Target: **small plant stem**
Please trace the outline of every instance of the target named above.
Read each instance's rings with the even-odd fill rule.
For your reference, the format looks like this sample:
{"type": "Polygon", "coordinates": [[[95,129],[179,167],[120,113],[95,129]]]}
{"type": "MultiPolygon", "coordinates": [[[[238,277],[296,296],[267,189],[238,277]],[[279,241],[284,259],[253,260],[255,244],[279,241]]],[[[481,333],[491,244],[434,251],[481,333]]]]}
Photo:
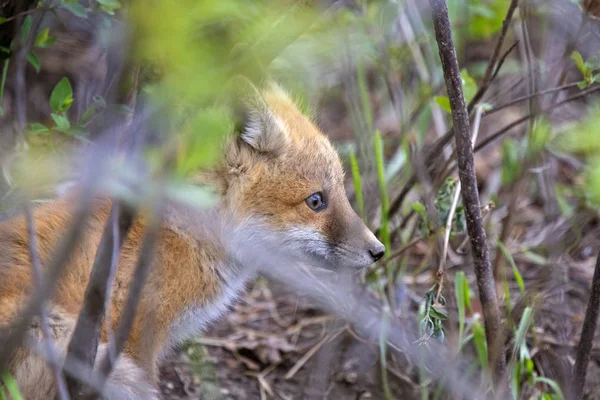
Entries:
{"type": "MultiPolygon", "coordinates": [[[[435,302],[437,303],[440,294],[442,290],[444,279],[447,255],[453,219],[461,192],[461,183],[460,179],[456,184],[451,205],[445,227],[442,253],[440,260],[437,273],[438,285],[435,302]]],[[[476,110],[471,139],[471,146],[473,147],[477,139],[482,115],[482,107],[478,106],[476,110]]]]}

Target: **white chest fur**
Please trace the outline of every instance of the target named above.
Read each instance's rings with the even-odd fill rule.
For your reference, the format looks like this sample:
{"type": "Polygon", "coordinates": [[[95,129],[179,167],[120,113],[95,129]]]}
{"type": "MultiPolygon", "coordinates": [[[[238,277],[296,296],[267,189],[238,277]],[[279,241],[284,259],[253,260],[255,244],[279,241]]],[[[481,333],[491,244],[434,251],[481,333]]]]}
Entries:
{"type": "Polygon", "coordinates": [[[209,325],[225,314],[246,288],[246,284],[254,277],[254,273],[248,272],[241,270],[235,276],[229,275],[223,280],[224,284],[214,297],[206,303],[194,305],[190,307],[181,314],[171,326],[167,342],[161,354],[161,358],[168,354],[169,352],[189,339],[200,334],[207,329],[209,325]]]}

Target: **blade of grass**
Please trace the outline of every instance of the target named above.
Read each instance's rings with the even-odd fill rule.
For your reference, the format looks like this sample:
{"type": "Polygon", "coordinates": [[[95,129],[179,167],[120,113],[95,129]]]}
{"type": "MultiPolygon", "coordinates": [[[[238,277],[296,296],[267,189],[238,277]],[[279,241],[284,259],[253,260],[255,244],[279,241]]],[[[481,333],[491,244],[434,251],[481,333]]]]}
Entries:
{"type": "Polygon", "coordinates": [[[357,71],[358,85],[361,103],[362,103],[363,113],[365,118],[365,122],[366,126],[364,127],[370,135],[373,130],[373,120],[370,102],[370,98],[366,84],[365,75],[362,63],[358,62],[357,65],[357,71]]]}
{"type": "Polygon", "coordinates": [[[390,249],[390,243],[389,220],[388,216],[389,210],[389,196],[388,196],[385,178],[385,168],[383,152],[383,143],[381,137],[380,132],[376,130],[375,137],[375,148],[376,158],[377,174],[380,191],[381,201],[381,225],[380,232],[382,241],[386,248],[386,256],[390,249]]]}
{"type": "Polygon", "coordinates": [[[515,338],[513,352],[513,357],[518,352],[525,340],[527,332],[530,326],[533,319],[533,311],[531,307],[526,307],[522,315],[519,325],[515,334],[515,338]]]}
{"type": "Polygon", "coordinates": [[[521,295],[525,295],[525,288],[524,281],[517,267],[513,257],[503,243],[499,240],[496,240],[498,247],[501,251],[506,259],[511,265],[515,279],[519,287],[521,295]]]}
{"type": "MultiPolygon", "coordinates": [[[[2,104],[3,96],[6,80],[9,64],[9,58],[7,58],[4,62],[2,73],[2,77],[0,83],[0,110],[2,110],[2,104]]],[[[0,114],[1,115],[3,114],[3,110],[0,114]]]]}
{"type": "Polygon", "coordinates": [[[364,203],[362,187],[362,182],[359,168],[357,160],[353,150],[350,155],[351,168],[354,186],[355,192],[356,205],[360,217],[365,221],[364,208],[364,203]]]}
{"type": "Polygon", "coordinates": [[[541,383],[545,384],[551,387],[551,388],[555,393],[559,400],[564,400],[565,398],[563,393],[558,384],[554,380],[544,377],[537,376],[535,377],[534,378],[534,384],[541,383]]]}
{"type": "Polygon", "coordinates": [[[12,400],[24,400],[20,393],[17,382],[11,374],[5,371],[1,375],[2,380],[7,390],[9,395],[12,400]]]}
{"type": "MultiPolygon", "coordinates": [[[[466,309],[465,291],[466,279],[464,271],[460,271],[455,274],[455,294],[457,302],[457,308],[459,320],[459,343],[461,343],[463,338],[465,323],[465,307],[466,309]]],[[[463,346],[459,346],[459,352],[462,347],[463,346]]],[[[468,291],[467,296],[468,298],[468,291]]]]}
{"type": "Polygon", "coordinates": [[[473,338],[475,345],[479,363],[484,371],[488,368],[488,355],[487,346],[484,328],[479,322],[475,322],[472,327],[473,333],[473,338]]]}

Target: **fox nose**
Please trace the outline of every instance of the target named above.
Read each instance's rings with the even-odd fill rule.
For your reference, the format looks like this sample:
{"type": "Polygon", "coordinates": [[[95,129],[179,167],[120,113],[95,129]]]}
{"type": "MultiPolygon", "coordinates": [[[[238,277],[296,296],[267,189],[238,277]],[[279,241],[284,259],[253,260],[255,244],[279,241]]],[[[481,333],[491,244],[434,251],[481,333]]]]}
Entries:
{"type": "Polygon", "coordinates": [[[385,247],[382,243],[378,243],[369,250],[369,253],[375,262],[382,258],[385,253],[385,247]]]}

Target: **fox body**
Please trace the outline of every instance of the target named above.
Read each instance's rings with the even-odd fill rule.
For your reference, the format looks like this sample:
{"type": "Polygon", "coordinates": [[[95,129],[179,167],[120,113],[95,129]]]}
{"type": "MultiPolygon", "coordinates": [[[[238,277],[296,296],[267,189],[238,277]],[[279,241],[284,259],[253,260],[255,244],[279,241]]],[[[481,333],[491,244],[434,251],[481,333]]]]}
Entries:
{"type": "MultiPolygon", "coordinates": [[[[227,216],[235,221],[248,221],[266,231],[275,233],[287,251],[306,256],[332,268],[364,268],[383,256],[385,249],[351,208],[345,193],[342,164],[331,143],[294,104],[284,91],[273,85],[261,91],[247,82],[248,87],[240,104],[241,118],[235,135],[227,140],[221,162],[217,166],[201,175],[201,180],[212,185],[221,196],[214,214],[227,216]]],[[[244,260],[228,251],[221,238],[203,230],[199,218],[193,210],[172,206],[161,226],[151,269],[143,291],[132,329],[103,394],[106,399],[151,399],[160,397],[155,387],[158,364],[170,350],[191,336],[199,334],[211,322],[225,312],[254,274],[252,268],[245,268],[244,260]]],[[[85,231],[72,254],[48,304],[48,321],[51,335],[60,358],[64,356],[81,307],[96,251],[110,212],[111,200],[97,199],[85,224],[85,231]]],[[[0,328],[9,327],[32,292],[34,277],[29,254],[27,227],[24,217],[20,216],[0,223],[0,328]]],[[[106,353],[108,336],[115,329],[123,310],[148,219],[142,214],[136,218],[122,246],[104,326],[97,358],[102,359],[106,353]]],[[[57,390],[52,371],[45,361],[28,345],[13,351],[9,366],[26,400],[54,398],[57,390]]],[[[33,213],[41,263],[46,267],[62,235],[72,223],[73,205],[71,197],[65,196],[36,208],[33,213]]],[[[43,339],[39,321],[33,320],[27,336],[34,341],[43,339]]]]}

